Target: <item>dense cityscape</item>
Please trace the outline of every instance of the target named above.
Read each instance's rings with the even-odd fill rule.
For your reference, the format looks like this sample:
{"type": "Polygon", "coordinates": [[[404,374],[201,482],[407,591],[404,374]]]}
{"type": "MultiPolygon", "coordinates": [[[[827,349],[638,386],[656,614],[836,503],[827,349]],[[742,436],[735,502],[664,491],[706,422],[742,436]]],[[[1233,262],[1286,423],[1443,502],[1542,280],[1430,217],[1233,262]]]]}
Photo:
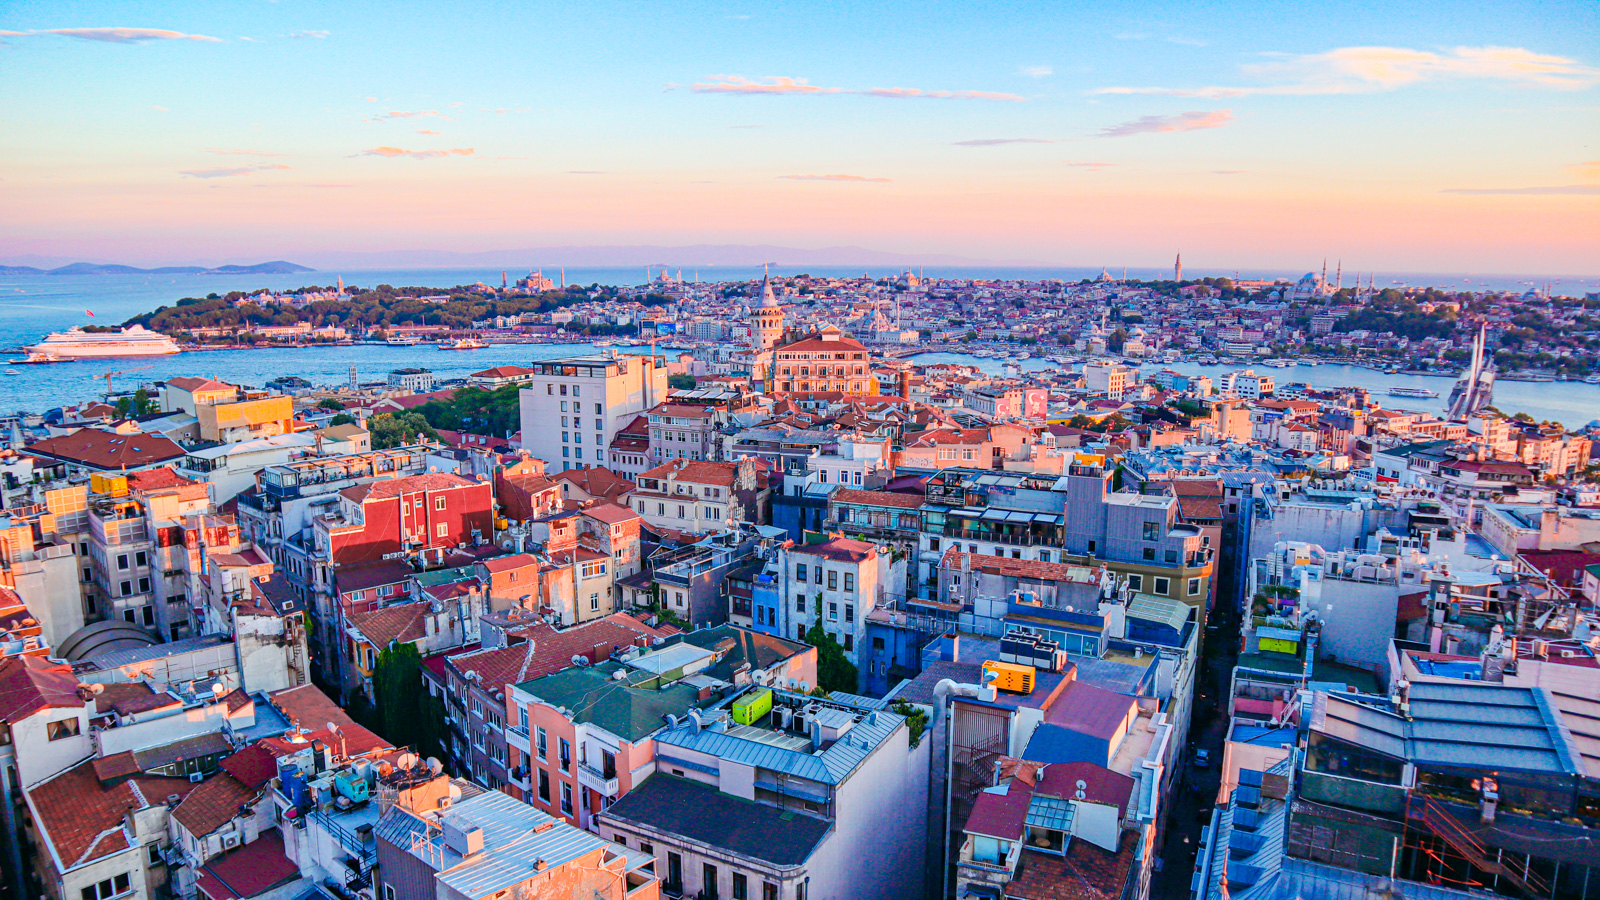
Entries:
{"type": "Polygon", "coordinates": [[[0,900],[1600,900],[1600,21],[1593,0],[1038,3],[880,0],[873,3],[57,2],[0,3],[0,900]]]}
{"type": "Polygon", "coordinates": [[[1593,604],[1600,593],[1600,421],[1575,430],[1494,406],[1495,376],[1594,381],[1594,298],[1340,286],[1341,273],[1289,282],[1184,281],[1179,260],[1170,282],[1053,282],[791,277],[703,284],[663,271],[633,288],[571,287],[543,276],[446,290],[333,287],[193,299],[116,326],[60,333],[32,348],[31,362],[182,352],[193,374],[122,387],[6,417],[0,585],[8,895],[78,898],[500,897],[911,897],[1114,898],[1239,896],[1278,882],[1315,897],[1342,886],[1428,897],[1585,895],[1596,662],[1593,604]],[[237,385],[206,376],[205,344],[375,342],[408,348],[407,364],[376,380],[316,385],[290,374],[237,385]],[[1322,357],[1449,376],[1446,411],[1429,415],[1367,388],[1317,389],[1290,379],[1322,357]],[[544,343],[564,354],[438,380],[428,366],[443,351],[544,343]],[[960,351],[967,363],[918,361],[927,350],[960,351]],[[1215,375],[1177,373],[1179,360],[1214,367],[1215,375]]]}

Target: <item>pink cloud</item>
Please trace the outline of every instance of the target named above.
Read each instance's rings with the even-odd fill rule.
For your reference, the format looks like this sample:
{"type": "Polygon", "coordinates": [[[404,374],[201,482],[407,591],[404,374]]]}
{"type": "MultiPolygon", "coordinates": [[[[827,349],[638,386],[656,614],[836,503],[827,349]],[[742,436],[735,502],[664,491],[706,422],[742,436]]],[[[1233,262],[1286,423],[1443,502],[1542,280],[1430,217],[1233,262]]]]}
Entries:
{"type": "Polygon", "coordinates": [[[1234,118],[1230,109],[1210,111],[1189,111],[1167,116],[1144,116],[1139,119],[1106,128],[1100,132],[1100,136],[1111,137],[1121,137],[1149,133],[1181,132],[1222,127],[1234,118]]]}
{"type": "Polygon", "coordinates": [[[403,157],[419,159],[428,159],[452,156],[470,156],[474,154],[474,148],[457,148],[437,150],[409,150],[388,146],[381,146],[363,151],[363,155],[371,155],[389,158],[403,157]]]}
{"type": "Polygon", "coordinates": [[[281,170],[289,170],[291,166],[279,164],[270,164],[244,167],[226,168],[217,168],[181,171],[177,174],[189,177],[203,179],[250,176],[258,171],[281,170]]]}
{"type": "Polygon", "coordinates": [[[181,40],[207,42],[220,42],[220,38],[161,29],[118,27],[94,28],[52,29],[34,33],[49,34],[101,42],[129,44],[160,40],[181,40]]]}

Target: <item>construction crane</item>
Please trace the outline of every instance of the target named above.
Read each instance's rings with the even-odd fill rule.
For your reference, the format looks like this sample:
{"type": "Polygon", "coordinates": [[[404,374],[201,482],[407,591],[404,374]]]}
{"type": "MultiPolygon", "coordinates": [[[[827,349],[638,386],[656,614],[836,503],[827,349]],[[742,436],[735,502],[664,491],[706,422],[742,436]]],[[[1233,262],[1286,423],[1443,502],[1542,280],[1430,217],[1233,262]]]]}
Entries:
{"type": "Polygon", "coordinates": [[[128,374],[152,368],[151,366],[144,366],[131,369],[113,372],[107,371],[103,376],[106,380],[107,385],[106,402],[111,402],[113,390],[112,385],[112,377],[117,375],[128,374]]]}

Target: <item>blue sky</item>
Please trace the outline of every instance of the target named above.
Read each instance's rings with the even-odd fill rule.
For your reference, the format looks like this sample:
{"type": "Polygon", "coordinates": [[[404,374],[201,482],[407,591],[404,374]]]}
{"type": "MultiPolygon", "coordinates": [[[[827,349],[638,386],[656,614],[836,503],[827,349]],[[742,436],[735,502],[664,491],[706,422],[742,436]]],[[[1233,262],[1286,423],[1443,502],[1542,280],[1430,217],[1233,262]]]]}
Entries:
{"type": "Polygon", "coordinates": [[[1179,247],[1194,265],[1304,267],[1328,254],[1367,268],[1594,272],[1600,219],[1600,22],[1593,3],[1487,4],[921,4],[525,4],[279,3],[15,3],[0,7],[0,242],[20,253],[150,262],[285,256],[307,249],[489,249],[561,244],[771,243],[807,247],[835,245],[1082,265],[1162,263],[1179,247]]]}

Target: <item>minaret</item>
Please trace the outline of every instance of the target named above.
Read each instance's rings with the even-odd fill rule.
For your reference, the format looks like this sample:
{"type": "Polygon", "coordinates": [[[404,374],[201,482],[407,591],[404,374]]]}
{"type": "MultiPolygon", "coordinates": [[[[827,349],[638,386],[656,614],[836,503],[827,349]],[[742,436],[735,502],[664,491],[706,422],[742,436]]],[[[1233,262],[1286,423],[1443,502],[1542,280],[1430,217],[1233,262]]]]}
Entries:
{"type": "Polygon", "coordinates": [[[1177,255],[1175,262],[1174,275],[1174,280],[1180,282],[1182,281],[1182,274],[1181,251],[1177,255]]]}
{"type": "Polygon", "coordinates": [[[1337,264],[1336,271],[1336,284],[1335,291],[1342,289],[1342,259],[1340,259],[1337,264]]]}
{"type": "Polygon", "coordinates": [[[343,279],[341,274],[337,280],[337,292],[341,297],[344,293],[344,284],[343,279]]]}
{"type": "Polygon", "coordinates": [[[565,281],[564,266],[559,267],[560,288],[565,289],[565,281]]]}
{"type": "Polygon", "coordinates": [[[506,289],[508,285],[508,279],[506,270],[502,270],[502,290],[506,289]]]}

